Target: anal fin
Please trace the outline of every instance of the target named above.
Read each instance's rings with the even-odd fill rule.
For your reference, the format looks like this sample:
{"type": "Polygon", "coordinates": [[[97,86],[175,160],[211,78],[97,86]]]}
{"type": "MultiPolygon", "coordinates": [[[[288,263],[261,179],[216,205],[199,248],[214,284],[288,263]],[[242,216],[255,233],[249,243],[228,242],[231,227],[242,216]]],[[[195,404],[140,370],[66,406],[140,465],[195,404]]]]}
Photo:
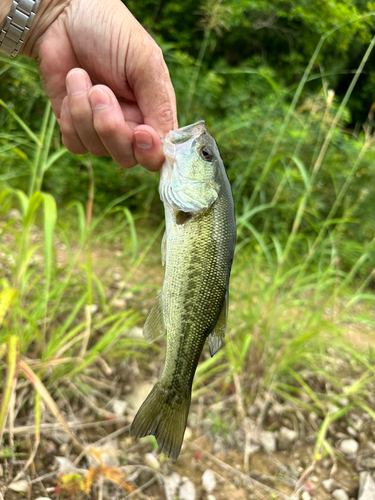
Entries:
{"type": "Polygon", "coordinates": [[[150,312],[145,324],[143,328],[143,335],[148,343],[152,343],[159,338],[165,333],[166,333],[166,329],[164,324],[162,304],[162,293],[160,293],[157,298],[156,302],[150,312]]]}
{"type": "Polygon", "coordinates": [[[227,324],[228,308],[228,291],[225,296],[220,314],[217,322],[212,332],[209,334],[208,339],[211,357],[220,349],[224,342],[225,333],[227,324]]]}

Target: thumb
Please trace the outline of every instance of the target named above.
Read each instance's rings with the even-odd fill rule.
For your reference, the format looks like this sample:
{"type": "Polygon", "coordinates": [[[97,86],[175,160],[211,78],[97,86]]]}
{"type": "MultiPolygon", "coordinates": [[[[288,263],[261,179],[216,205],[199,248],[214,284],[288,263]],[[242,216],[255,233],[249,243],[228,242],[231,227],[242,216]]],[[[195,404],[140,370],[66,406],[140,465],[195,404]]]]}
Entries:
{"type": "Polygon", "coordinates": [[[175,95],[167,67],[164,61],[161,49],[156,44],[146,32],[142,36],[149,37],[148,43],[145,48],[145,42],[138,44],[142,51],[137,50],[137,54],[129,59],[134,65],[130,83],[132,88],[139,108],[143,116],[144,124],[148,125],[154,128],[161,138],[171,130],[177,127],[177,123],[176,100],[175,95]]]}

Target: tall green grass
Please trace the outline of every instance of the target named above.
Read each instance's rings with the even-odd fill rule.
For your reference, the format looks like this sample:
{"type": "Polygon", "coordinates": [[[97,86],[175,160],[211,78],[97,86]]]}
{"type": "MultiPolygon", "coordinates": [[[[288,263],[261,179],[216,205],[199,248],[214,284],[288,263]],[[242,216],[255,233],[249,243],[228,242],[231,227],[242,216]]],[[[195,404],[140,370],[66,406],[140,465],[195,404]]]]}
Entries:
{"type": "MultiPolygon", "coordinates": [[[[244,111],[243,119],[217,131],[217,136],[232,164],[230,170],[236,207],[238,240],[231,282],[230,313],[225,347],[212,358],[205,358],[198,367],[193,388],[193,402],[201,395],[220,397],[231,387],[245,403],[252,403],[256,397],[286,401],[302,411],[315,412],[322,418],[322,424],[318,432],[314,457],[331,452],[326,433],[330,424],[356,407],[374,417],[366,398],[366,391],[375,377],[373,351],[358,352],[344,335],[349,323],[374,326],[372,283],[374,272],[374,236],[366,237],[357,245],[353,236],[349,237],[355,223],[364,227],[368,223],[357,215],[367,211],[364,187],[356,182],[362,168],[373,169],[374,137],[370,118],[363,132],[348,138],[343,129],[347,103],[375,43],[371,42],[342,102],[338,104],[324,79],[321,94],[311,97],[304,91],[323,41],[324,36],[292,98],[281,91],[269,75],[263,75],[275,94],[266,117],[244,111]],[[335,357],[343,360],[352,382],[342,385],[343,366],[333,361],[335,357]],[[332,407],[343,395],[349,399],[348,406],[332,413],[332,407]],[[257,139],[249,146],[250,132],[254,126],[258,127],[257,139]],[[317,380],[329,381],[331,392],[324,390],[317,380]],[[341,173],[343,157],[345,174],[341,173]]],[[[164,225],[156,216],[148,226],[147,243],[140,246],[143,211],[130,209],[132,197],[146,196],[147,183],[142,183],[95,212],[95,178],[89,158],[80,158],[88,174],[86,207],[78,199],[58,211],[53,195],[42,191],[45,173],[69,154],[60,145],[55,133],[55,120],[47,104],[37,133],[6,103],[0,102],[7,115],[7,127],[1,135],[0,153],[9,162],[21,158],[27,167],[27,189],[15,189],[9,172],[0,178],[1,252],[0,332],[1,354],[7,365],[0,414],[0,430],[11,423],[17,391],[17,375],[22,374],[33,385],[35,393],[35,442],[39,443],[40,397],[64,426],[51,396],[58,398],[57,384],[73,380],[83,394],[87,389],[81,377],[90,366],[103,358],[109,365],[136,356],[148,362],[161,348],[126,336],[129,329],[144,318],[144,313],[128,308],[117,312],[113,303],[127,291],[144,289],[136,281],[140,267],[161,236],[164,225]],[[109,297],[105,280],[96,272],[92,251],[105,243],[112,249],[120,241],[120,253],[125,272],[123,284],[109,297]],[[62,244],[65,263],[60,266],[58,258],[62,244]],[[35,370],[29,361],[31,357],[38,360],[35,370]],[[93,314],[93,305],[99,305],[100,314],[93,314]]],[[[200,55],[192,68],[194,77],[189,92],[189,100],[199,97],[199,79],[208,39],[218,22],[213,16],[208,21],[200,55]]]]}

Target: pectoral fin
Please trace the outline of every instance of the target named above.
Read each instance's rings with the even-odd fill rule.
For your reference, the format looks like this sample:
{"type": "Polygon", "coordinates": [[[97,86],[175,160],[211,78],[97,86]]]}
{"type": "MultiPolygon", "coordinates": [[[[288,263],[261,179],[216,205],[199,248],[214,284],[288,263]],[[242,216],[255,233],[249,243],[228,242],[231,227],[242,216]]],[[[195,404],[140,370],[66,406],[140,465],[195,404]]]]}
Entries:
{"type": "Polygon", "coordinates": [[[162,292],[158,296],[155,304],[150,312],[145,324],[143,328],[143,335],[148,343],[152,343],[163,335],[166,331],[164,323],[162,305],[162,292]]]}
{"type": "Polygon", "coordinates": [[[212,332],[209,334],[208,339],[211,357],[218,351],[223,344],[224,340],[227,322],[228,304],[228,291],[225,296],[219,318],[212,332]]]}

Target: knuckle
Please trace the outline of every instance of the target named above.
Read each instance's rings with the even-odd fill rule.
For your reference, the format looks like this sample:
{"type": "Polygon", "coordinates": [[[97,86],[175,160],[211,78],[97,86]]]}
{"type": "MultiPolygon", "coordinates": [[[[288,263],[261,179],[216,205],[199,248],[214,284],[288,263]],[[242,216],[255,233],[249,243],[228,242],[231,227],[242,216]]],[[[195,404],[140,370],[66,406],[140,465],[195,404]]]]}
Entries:
{"type": "Polygon", "coordinates": [[[94,128],[98,135],[104,139],[110,138],[114,136],[115,136],[119,129],[119,127],[116,121],[114,120],[108,120],[94,119],[94,128]]]}
{"type": "Polygon", "coordinates": [[[71,106],[70,108],[70,112],[73,122],[79,125],[82,125],[86,123],[91,121],[91,108],[87,109],[86,107],[78,106],[71,106]]]}
{"type": "Polygon", "coordinates": [[[63,135],[62,138],[62,142],[63,144],[71,153],[76,154],[83,154],[87,153],[88,150],[83,145],[71,140],[63,135]]]}
{"type": "Polygon", "coordinates": [[[93,155],[97,157],[107,156],[108,154],[107,150],[103,147],[96,145],[94,145],[89,148],[89,152],[93,155]]]}
{"type": "Polygon", "coordinates": [[[173,111],[170,102],[166,101],[160,105],[157,110],[157,115],[161,123],[169,123],[173,122],[173,117],[174,119],[173,111]]]}

